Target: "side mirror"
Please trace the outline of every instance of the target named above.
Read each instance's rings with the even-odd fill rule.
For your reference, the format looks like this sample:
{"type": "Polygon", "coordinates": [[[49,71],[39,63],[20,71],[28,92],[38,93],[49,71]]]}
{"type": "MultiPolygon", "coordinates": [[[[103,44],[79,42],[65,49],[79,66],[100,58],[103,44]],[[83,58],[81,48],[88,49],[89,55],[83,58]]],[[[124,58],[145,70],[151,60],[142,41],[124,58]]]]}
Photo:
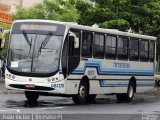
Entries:
{"type": "Polygon", "coordinates": [[[70,37],[73,37],[74,41],[74,48],[79,48],[79,39],[76,35],[75,33],[74,35],[74,33],[70,31],[69,34],[70,37]]]}
{"type": "Polygon", "coordinates": [[[74,48],[79,48],[79,38],[76,37],[74,43],[74,48]]]}

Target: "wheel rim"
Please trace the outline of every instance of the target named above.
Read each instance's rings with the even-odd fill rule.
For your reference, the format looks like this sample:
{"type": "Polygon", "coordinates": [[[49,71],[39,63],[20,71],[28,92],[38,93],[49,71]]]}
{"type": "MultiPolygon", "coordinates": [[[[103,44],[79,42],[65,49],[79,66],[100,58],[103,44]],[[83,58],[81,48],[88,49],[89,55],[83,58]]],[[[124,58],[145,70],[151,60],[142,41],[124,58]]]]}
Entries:
{"type": "Polygon", "coordinates": [[[132,98],[134,91],[132,86],[130,86],[129,91],[129,98],[132,98]]]}
{"type": "Polygon", "coordinates": [[[80,89],[79,94],[81,98],[84,98],[86,94],[86,91],[84,86],[81,86],[80,89]]]}

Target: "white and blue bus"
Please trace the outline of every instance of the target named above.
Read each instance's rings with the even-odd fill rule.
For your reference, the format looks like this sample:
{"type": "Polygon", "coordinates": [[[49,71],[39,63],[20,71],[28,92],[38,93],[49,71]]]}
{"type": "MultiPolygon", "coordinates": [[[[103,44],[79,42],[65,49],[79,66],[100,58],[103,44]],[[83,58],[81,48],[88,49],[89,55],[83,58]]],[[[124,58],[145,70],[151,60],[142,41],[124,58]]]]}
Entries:
{"type": "Polygon", "coordinates": [[[94,100],[97,94],[116,94],[118,101],[124,100],[130,102],[132,101],[135,92],[143,92],[153,88],[154,80],[156,58],[156,37],[136,34],[109,29],[105,29],[86,26],[70,23],[46,20],[19,20],[14,22],[10,31],[10,38],[7,59],[7,67],[5,73],[5,82],[6,88],[25,91],[25,95],[28,100],[33,101],[37,100],[40,94],[41,95],[70,96],[75,103],[82,104],[88,103],[94,100]]]}

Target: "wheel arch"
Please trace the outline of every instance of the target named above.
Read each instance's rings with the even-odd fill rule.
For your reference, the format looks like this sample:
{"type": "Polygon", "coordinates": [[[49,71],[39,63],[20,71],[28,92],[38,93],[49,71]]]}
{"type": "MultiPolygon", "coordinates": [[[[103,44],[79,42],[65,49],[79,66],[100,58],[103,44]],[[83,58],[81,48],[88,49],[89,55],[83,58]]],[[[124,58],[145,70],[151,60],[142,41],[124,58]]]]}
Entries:
{"type": "Polygon", "coordinates": [[[90,89],[90,85],[88,76],[84,75],[86,76],[83,76],[80,82],[81,84],[81,82],[85,82],[87,84],[88,88],[89,91],[90,89]]]}
{"type": "Polygon", "coordinates": [[[81,80],[80,81],[78,89],[78,94],[77,95],[73,95],[72,97],[72,101],[73,100],[75,104],[88,104],[89,102],[89,80],[87,76],[83,76],[81,80]]]}

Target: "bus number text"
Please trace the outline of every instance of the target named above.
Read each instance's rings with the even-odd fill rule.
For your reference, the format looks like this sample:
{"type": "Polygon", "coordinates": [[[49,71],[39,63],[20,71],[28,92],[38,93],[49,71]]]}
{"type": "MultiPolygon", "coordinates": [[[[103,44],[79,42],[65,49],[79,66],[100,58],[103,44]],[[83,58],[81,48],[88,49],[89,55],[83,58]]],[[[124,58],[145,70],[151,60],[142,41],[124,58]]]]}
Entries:
{"type": "Polygon", "coordinates": [[[64,88],[64,84],[51,84],[51,87],[54,88],[64,88]]]}
{"type": "Polygon", "coordinates": [[[88,75],[94,75],[94,71],[89,70],[88,73],[88,75]]]}

